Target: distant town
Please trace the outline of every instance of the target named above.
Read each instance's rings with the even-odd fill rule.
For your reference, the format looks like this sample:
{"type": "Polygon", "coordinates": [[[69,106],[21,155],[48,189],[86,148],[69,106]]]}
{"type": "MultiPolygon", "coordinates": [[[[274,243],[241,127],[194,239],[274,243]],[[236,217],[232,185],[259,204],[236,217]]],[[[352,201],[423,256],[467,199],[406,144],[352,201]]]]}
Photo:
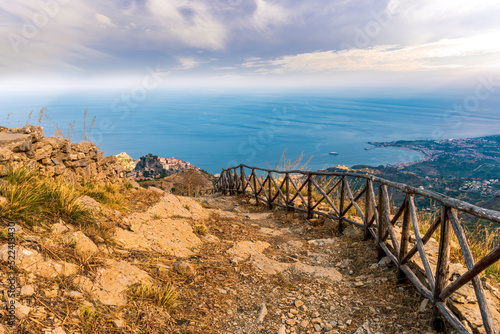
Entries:
{"type": "MultiPolygon", "coordinates": [[[[383,142],[369,142],[373,146],[366,149],[393,148],[415,151],[422,155],[421,160],[377,167],[362,165],[352,166],[350,169],[374,174],[387,179],[435,191],[485,207],[496,210],[500,209],[500,135],[477,138],[403,141],[383,142]]],[[[329,168],[333,171],[338,168],[329,168]]]]}
{"type": "Polygon", "coordinates": [[[139,159],[134,159],[124,152],[116,156],[124,165],[127,171],[127,176],[138,181],[145,180],[151,180],[167,176],[182,170],[193,170],[200,171],[200,168],[194,165],[189,162],[174,158],[167,158],[159,157],[150,153],[150,154],[143,156],[139,159]]]}

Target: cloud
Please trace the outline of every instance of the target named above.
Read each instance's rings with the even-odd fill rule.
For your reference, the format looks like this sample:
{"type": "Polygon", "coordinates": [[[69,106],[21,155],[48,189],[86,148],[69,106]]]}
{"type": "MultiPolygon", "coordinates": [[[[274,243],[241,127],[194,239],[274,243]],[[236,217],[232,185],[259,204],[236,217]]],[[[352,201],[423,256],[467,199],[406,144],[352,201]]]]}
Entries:
{"type": "Polygon", "coordinates": [[[382,45],[371,48],[360,49],[320,51],[280,57],[269,60],[264,60],[260,58],[250,58],[240,65],[244,68],[253,68],[260,72],[267,73],[312,72],[337,71],[402,71],[406,72],[442,69],[481,67],[495,67],[500,65],[500,43],[496,42],[500,40],[500,30],[489,34],[466,38],[450,39],[444,39],[438,42],[412,46],[382,45]]]}
{"type": "Polygon", "coordinates": [[[497,18],[500,7],[498,0],[420,0],[385,0],[373,2],[358,0],[119,0],[109,2],[94,0],[17,0],[0,2],[0,75],[4,78],[10,76],[42,76],[73,75],[77,76],[116,75],[139,72],[147,66],[159,66],[180,71],[193,69],[205,75],[210,71],[216,76],[227,71],[234,75],[247,75],[252,78],[263,73],[307,73],[361,71],[391,71],[395,73],[409,71],[427,72],[439,69],[458,70],[497,66],[500,22],[497,18]],[[365,33],[376,22],[380,29],[368,36],[363,46],[355,42],[360,32],[365,33]],[[212,66],[201,66],[209,61],[212,66]],[[386,19],[381,25],[380,17],[386,19]],[[356,45],[357,49],[345,46],[356,45]]]}
{"type": "Polygon", "coordinates": [[[96,15],[95,13],[95,18],[97,21],[106,25],[114,25],[109,17],[106,16],[102,14],[97,13],[96,15]]]}
{"type": "Polygon", "coordinates": [[[202,61],[194,58],[188,57],[186,58],[181,58],[179,59],[180,65],[178,68],[178,69],[185,70],[191,69],[197,67],[202,64],[205,63],[206,63],[206,61],[202,61]]]}

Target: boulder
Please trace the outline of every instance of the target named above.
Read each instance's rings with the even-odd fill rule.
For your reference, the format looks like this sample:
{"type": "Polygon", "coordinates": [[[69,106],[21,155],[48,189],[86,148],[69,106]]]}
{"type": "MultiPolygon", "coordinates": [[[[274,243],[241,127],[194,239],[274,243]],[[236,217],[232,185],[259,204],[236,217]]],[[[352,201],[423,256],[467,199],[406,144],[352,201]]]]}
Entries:
{"type": "Polygon", "coordinates": [[[117,244],[127,250],[151,251],[173,255],[177,257],[188,257],[194,255],[193,249],[201,246],[202,242],[198,236],[194,234],[193,230],[190,224],[181,219],[171,219],[167,218],[159,219],[153,219],[153,215],[146,213],[137,213],[129,217],[126,223],[128,230],[124,229],[118,228],[113,237],[117,244]]]}
{"type": "Polygon", "coordinates": [[[65,243],[74,246],[76,253],[80,255],[85,257],[99,252],[99,249],[92,240],[85,235],[82,231],[77,231],[69,234],[63,237],[62,240],[65,243]]]}
{"type": "Polygon", "coordinates": [[[126,292],[129,286],[138,283],[152,284],[152,278],[144,271],[124,261],[118,261],[111,259],[107,259],[105,265],[105,267],[98,269],[96,278],[88,292],[92,293],[94,295],[105,305],[113,305],[118,306],[125,305],[127,301],[126,292]]]}
{"type": "MultiPolygon", "coordinates": [[[[34,250],[24,248],[20,246],[16,246],[15,250],[16,252],[16,267],[26,271],[43,277],[52,279],[56,276],[68,276],[73,275],[77,272],[78,268],[76,265],[62,261],[58,261],[50,259],[45,259],[41,254],[34,250]]],[[[0,260],[7,261],[9,253],[9,247],[7,244],[0,247],[0,260]]]]}

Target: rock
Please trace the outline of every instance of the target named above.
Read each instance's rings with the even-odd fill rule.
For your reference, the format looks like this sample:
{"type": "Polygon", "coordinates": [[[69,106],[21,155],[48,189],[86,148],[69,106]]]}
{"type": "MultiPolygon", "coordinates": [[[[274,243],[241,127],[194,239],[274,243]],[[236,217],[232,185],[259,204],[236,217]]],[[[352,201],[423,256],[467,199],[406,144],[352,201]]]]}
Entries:
{"type": "Polygon", "coordinates": [[[28,316],[31,310],[31,308],[27,306],[23,305],[19,303],[16,303],[16,317],[21,320],[26,319],[28,316]]]}
{"type": "Polygon", "coordinates": [[[235,244],[232,248],[227,251],[228,254],[248,259],[250,256],[260,254],[267,248],[271,246],[269,243],[261,241],[251,242],[253,241],[240,241],[235,244]]]}
{"type": "Polygon", "coordinates": [[[7,334],[7,330],[1,323],[0,326],[0,334],[7,334]]]}
{"type": "Polygon", "coordinates": [[[210,234],[205,234],[207,235],[202,236],[203,241],[210,243],[220,243],[220,239],[219,238],[215,236],[210,234]]]}
{"type": "Polygon", "coordinates": [[[343,234],[352,238],[359,239],[364,237],[364,231],[361,229],[353,225],[349,225],[348,227],[344,229],[343,234]]]}
{"type": "Polygon", "coordinates": [[[0,196],[0,206],[3,206],[7,204],[8,202],[7,198],[6,198],[2,196],[0,196]]]}
{"type": "Polygon", "coordinates": [[[69,231],[70,230],[62,220],[61,220],[57,223],[53,224],[51,228],[51,232],[57,234],[63,234],[69,231]]]}
{"type": "Polygon", "coordinates": [[[300,307],[304,305],[304,304],[305,303],[300,300],[295,300],[294,303],[295,307],[299,308],[300,307]]]}
{"type": "Polygon", "coordinates": [[[421,303],[419,307],[419,311],[420,313],[424,313],[426,310],[427,306],[429,302],[429,300],[428,299],[424,299],[421,303]]]}
{"type": "Polygon", "coordinates": [[[324,228],[332,230],[332,229],[336,229],[338,225],[338,223],[330,218],[327,218],[323,224],[323,226],[324,228]]]}
{"type": "Polygon", "coordinates": [[[70,234],[66,236],[62,239],[64,243],[70,244],[74,246],[75,250],[79,255],[83,256],[87,256],[92,255],[99,252],[99,249],[92,240],[85,235],[82,231],[78,231],[70,234]]]}
{"type": "Polygon", "coordinates": [[[147,188],[149,190],[160,194],[164,194],[167,193],[163,190],[159,188],[152,186],[151,186],[147,188]]]}
{"type": "Polygon", "coordinates": [[[193,276],[196,274],[195,270],[190,263],[183,261],[179,261],[174,264],[174,270],[178,273],[184,276],[193,276]]]}
{"type": "Polygon", "coordinates": [[[53,334],[66,334],[66,332],[63,328],[59,326],[60,327],[56,327],[53,331],[53,334]]]}
{"type": "Polygon", "coordinates": [[[386,256],[382,258],[378,263],[379,266],[382,266],[387,265],[393,262],[391,260],[388,256],[386,256]]]}
{"type": "Polygon", "coordinates": [[[118,261],[110,259],[107,259],[105,263],[106,266],[97,270],[97,276],[90,288],[88,282],[80,285],[85,289],[89,289],[89,293],[94,294],[104,305],[114,305],[118,306],[125,305],[127,301],[126,296],[126,291],[131,284],[142,283],[148,284],[152,283],[151,277],[144,271],[124,261],[118,261]]]}
{"type": "Polygon", "coordinates": [[[167,194],[161,198],[160,202],[152,207],[147,211],[151,216],[154,215],[171,218],[182,218],[205,219],[209,217],[210,211],[204,209],[199,203],[192,199],[187,197],[179,196],[178,197],[172,194],[167,194]]]}
{"type": "Polygon", "coordinates": [[[311,266],[298,262],[291,265],[290,270],[293,271],[310,274],[317,277],[321,277],[330,279],[334,281],[338,281],[342,280],[343,275],[334,268],[328,267],[323,267],[311,266]]]}
{"type": "Polygon", "coordinates": [[[86,195],[84,196],[82,196],[76,199],[75,203],[89,209],[93,211],[97,211],[100,210],[101,206],[101,204],[91,197],[90,197],[86,195]]]}
{"type": "Polygon", "coordinates": [[[278,334],[286,334],[286,326],[284,325],[282,325],[279,329],[277,333],[278,334]]]}
{"type": "Polygon", "coordinates": [[[113,236],[118,245],[127,250],[151,251],[183,258],[189,257],[194,255],[193,249],[197,248],[203,244],[202,240],[194,233],[190,224],[182,219],[174,219],[166,218],[153,220],[151,214],[145,213],[138,213],[132,215],[128,218],[132,231],[118,228],[113,236]]]}
{"type": "Polygon", "coordinates": [[[122,322],[124,321],[118,320],[114,320],[112,321],[115,328],[120,329],[124,329],[125,327],[124,323],[122,322]]]}
{"type": "MultiPolygon", "coordinates": [[[[68,276],[76,274],[78,267],[71,263],[49,259],[44,259],[44,257],[36,251],[32,249],[27,249],[17,245],[16,250],[16,265],[18,268],[43,277],[53,279],[54,277],[59,275],[68,276]]],[[[8,258],[8,245],[0,246],[0,259],[6,261],[8,258]]]]}
{"type": "Polygon", "coordinates": [[[257,322],[257,323],[261,323],[263,322],[265,317],[268,313],[267,307],[266,307],[265,303],[263,303],[260,308],[258,317],[257,322]]]}
{"type": "Polygon", "coordinates": [[[35,291],[32,285],[26,285],[21,288],[20,295],[22,297],[28,297],[32,296],[35,292],[35,291]]]}
{"type": "Polygon", "coordinates": [[[361,327],[356,330],[353,334],[373,334],[373,333],[370,328],[369,323],[367,320],[361,327]]]}
{"type": "Polygon", "coordinates": [[[76,291],[65,291],[63,295],[68,298],[73,299],[83,299],[83,293],[76,291]]]}
{"type": "Polygon", "coordinates": [[[269,235],[274,236],[279,236],[283,234],[284,233],[280,230],[273,229],[269,228],[261,227],[258,232],[260,233],[269,235]]]}
{"type": "Polygon", "coordinates": [[[308,243],[314,245],[318,246],[322,246],[331,245],[336,243],[340,240],[337,238],[331,238],[329,239],[325,239],[309,240],[308,243]]]}

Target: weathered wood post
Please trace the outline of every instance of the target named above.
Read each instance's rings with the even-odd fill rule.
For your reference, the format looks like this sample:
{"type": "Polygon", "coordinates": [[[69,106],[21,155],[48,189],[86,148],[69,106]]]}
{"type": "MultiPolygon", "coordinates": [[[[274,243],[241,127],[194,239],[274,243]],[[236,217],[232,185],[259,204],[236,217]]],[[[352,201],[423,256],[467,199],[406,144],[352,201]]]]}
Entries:
{"type": "Polygon", "coordinates": [[[268,206],[271,211],[273,209],[272,198],[272,177],[271,172],[268,172],[267,180],[268,182],[268,192],[269,190],[268,199],[268,206]]]}
{"type": "Polygon", "coordinates": [[[230,182],[229,187],[230,191],[230,195],[234,195],[235,184],[234,179],[234,173],[233,169],[230,169],[230,176],[229,180],[230,182]]]}
{"type": "Polygon", "coordinates": [[[383,188],[387,186],[381,184],[379,187],[379,205],[378,212],[379,216],[378,233],[377,244],[378,258],[379,260],[386,256],[384,251],[380,244],[384,242],[383,239],[387,231],[385,210],[385,206],[389,204],[385,202],[385,198],[383,188]]]}
{"type": "Polygon", "coordinates": [[[397,273],[398,283],[402,283],[406,281],[406,277],[405,273],[401,269],[401,264],[404,258],[408,252],[410,232],[411,226],[410,227],[411,221],[411,214],[409,206],[408,197],[412,195],[407,195],[402,205],[404,206],[403,221],[401,240],[401,245],[400,252],[398,255],[398,268],[397,273]]]}
{"type": "Polygon", "coordinates": [[[246,187],[244,167],[242,166],[240,166],[240,175],[241,189],[241,193],[245,193],[246,187]]]}
{"type": "Polygon", "coordinates": [[[436,331],[444,331],[444,322],[436,305],[437,302],[441,302],[445,303],[446,301],[440,300],[440,294],[446,286],[449,279],[450,253],[450,247],[452,231],[451,224],[448,215],[448,207],[442,204],[440,213],[441,219],[441,230],[439,247],[437,264],[435,278],[435,287],[433,295],[433,326],[436,331]]]}
{"type": "Polygon", "coordinates": [[[312,185],[311,176],[312,175],[308,174],[307,181],[307,194],[308,198],[307,203],[307,217],[308,219],[312,218],[312,212],[311,214],[312,208],[312,185]]]}
{"type": "Polygon", "coordinates": [[[257,178],[254,167],[253,169],[252,167],[253,182],[254,186],[254,194],[256,202],[256,205],[259,205],[259,201],[257,193],[257,178]]]}
{"type": "Polygon", "coordinates": [[[338,229],[339,233],[342,233],[343,229],[343,223],[345,212],[344,213],[345,199],[345,176],[341,176],[341,189],[340,194],[339,213],[338,229]]]}
{"type": "Polygon", "coordinates": [[[289,189],[290,191],[290,186],[289,181],[290,183],[289,177],[289,173],[285,173],[286,192],[286,203],[287,211],[291,211],[290,202],[290,194],[289,189]]]}
{"type": "Polygon", "coordinates": [[[371,203],[370,184],[372,181],[368,178],[366,183],[365,204],[365,219],[364,223],[365,227],[364,236],[364,240],[369,240],[372,236],[368,229],[372,218],[373,212],[371,203]]]}

